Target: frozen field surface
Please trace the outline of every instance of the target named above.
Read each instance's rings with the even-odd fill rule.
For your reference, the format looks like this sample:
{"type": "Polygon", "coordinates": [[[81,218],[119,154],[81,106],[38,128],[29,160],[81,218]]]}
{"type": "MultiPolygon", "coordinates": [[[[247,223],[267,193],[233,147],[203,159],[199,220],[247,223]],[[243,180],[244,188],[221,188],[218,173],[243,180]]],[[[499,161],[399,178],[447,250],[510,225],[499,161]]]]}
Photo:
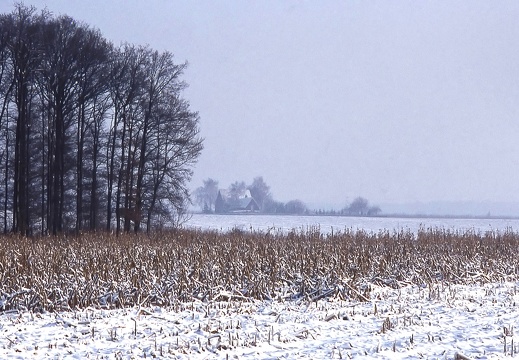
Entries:
{"type": "Polygon", "coordinates": [[[492,283],[484,285],[436,285],[432,287],[408,286],[398,290],[385,287],[372,287],[369,301],[361,302],[346,299],[330,298],[312,302],[303,299],[292,302],[242,301],[224,301],[232,295],[221,293],[221,302],[204,303],[197,301],[179,304],[174,308],[132,308],[121,310],[87,309],[75,312],[57,313],[5,313],[0,316],[0,359],[118,359],[151,358],[191,359],[454,359],[457,353],[472,359],[503,359],[513,357],[519,349],[515,332],[519,324],[519,283],[492,283]]]}
{"type": "Polygon", "coordinates": [[[286,232],[291,230],[304,231],[317,228],[324,234],[347,230],[363,230],[376,233],[383,230],[392,231],[409,231],[415,233],[421,229],[436,229],[465,232],[470,230],[476,232],[497,231],[502,232],[511,230],[519,232],[519,219],[466,219],[444,218],[401,218],[367,217],[325,216],[270,215],[226,215],[204,214],[193,214],[185,225],[188,227],[208,230],[228,231],[236,228],[245,231],[279,231],[286,232]]]}

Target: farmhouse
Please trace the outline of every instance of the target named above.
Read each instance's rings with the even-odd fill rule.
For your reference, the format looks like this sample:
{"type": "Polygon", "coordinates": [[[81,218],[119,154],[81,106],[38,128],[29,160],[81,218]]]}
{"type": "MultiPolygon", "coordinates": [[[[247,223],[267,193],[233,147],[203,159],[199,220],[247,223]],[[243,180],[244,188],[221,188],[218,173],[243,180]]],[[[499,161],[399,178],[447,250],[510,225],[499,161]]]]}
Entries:
{"type": "Polygon", "coordinates": [[[215,203],[215,213],[235,213],[254,212],[259,210],[259,207],[257,203],[251,195],[248,189],[242,196],[236,197],[231,196],[227,190],[219,190],[215,203]]]}

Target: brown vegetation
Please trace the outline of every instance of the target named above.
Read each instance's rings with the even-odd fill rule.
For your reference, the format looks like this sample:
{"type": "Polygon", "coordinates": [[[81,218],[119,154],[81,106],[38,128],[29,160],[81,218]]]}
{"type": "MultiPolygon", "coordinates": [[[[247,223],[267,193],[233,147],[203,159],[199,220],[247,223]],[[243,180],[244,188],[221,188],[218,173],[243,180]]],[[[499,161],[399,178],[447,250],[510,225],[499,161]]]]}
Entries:
{"type": "Polygon", "coordinates": [[[138,305],[174,306],[180,302],[226,300],[272,299],[277,301],[302,300],[313,301],[328,297],[336,297],[344,300],[365,301],[370,298],[370,285],[375,284],[398,288],[410,284],[432,287],[434,283],[481,283],[519,279],[519,234],[508,232],[501,233],[489,232],[483,234],[430,229],[414,234],[406,231],[373,233],[347,231],[328,236],[322,235],[317,228],[287,233],[259,233],[236,230],[226,234],[191,230],[140,235],[113,236],[105,233],[89,234],[71,238],[45,238],[33,239],[16,236],[4,236],[0,242],[0,310],[61,311],[88,307],[113,308],[138,305]]]}

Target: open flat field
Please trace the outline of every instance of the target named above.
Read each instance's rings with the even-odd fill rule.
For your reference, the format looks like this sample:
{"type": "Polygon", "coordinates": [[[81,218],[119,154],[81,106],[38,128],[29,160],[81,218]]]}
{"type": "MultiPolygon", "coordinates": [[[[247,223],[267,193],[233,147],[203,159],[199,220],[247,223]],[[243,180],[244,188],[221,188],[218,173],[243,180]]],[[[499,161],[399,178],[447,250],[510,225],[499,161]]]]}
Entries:
{"type": "Polygon", "coordinates": [[[347,230],[352,231],[362,230],[368,232],[380,232],[388,229],[400,231],[401,230],[416,233],[421,230],[428,229],[437,229],[463,232],[468,231],[477,232],[498,231],[503,232],[512,229],[519,229],[519,218],[448,218],[390,217],[371,217],[299,215],[274,215],[256,214],[252,215],[242,214],[197,214],[192,215],[186,223],[187,227],[204,230],[229,231],[236,228],[246,231],[279,231],[288,232],[293,229],[306,230],[310,228],[318,228],[321,233],[328,234],[334,232],[347,230]]]}
{"type": "Polygon", "coordinates": [[[0,311],[0,358],[142,358],[147,357],[216,359],[221,358],[399,358],[453,359],[457,353],[472,358],[508,358],[519,350],[515,335],[519,320],[519,235],[512,232],[459,232],[444,230],[378,232],[348,231],[326,235],[310,229],[300,232],[261,233],[236,230],[226,233],[187,230],[144,236],[90,234],[79,237],[30,239],[5,236],[0,243],[0,311]]]}

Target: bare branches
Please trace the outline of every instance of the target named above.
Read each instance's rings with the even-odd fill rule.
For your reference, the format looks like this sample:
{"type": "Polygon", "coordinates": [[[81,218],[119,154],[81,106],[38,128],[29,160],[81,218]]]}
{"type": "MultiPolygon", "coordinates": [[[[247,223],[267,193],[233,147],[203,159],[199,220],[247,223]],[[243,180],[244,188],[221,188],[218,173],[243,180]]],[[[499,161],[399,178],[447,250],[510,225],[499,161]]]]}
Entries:
{"type": "Polygon", "coordinates": [[[155,51],[146,46],[125,45],[115,49],[98,31],[65,15],[54,17],[45,11],[38,16],[35,8],[17,4],[14,13],[0,16],[0,150],[2,163],[0,167],[2,217],[5,233],[9,230],[27,235],[38,233],[53,234],[72,231],[78,234],[84,229],[95,230],[102,228],[110,230],[115,226],[117,232],[139,230],[144,220],[148,231],[169,215],[174,224],[185,211],[189,197],[186,185],[192,174],[192,168],[202,150],[202,139],[199,135],[198,114],[190,110],[188,102],[181,97],[181,92],[187,85],[181,78],[188,63],[174,64],[172,53],[155,51]],[[124,216],[131,211],[141,216],[124,216]]]}

